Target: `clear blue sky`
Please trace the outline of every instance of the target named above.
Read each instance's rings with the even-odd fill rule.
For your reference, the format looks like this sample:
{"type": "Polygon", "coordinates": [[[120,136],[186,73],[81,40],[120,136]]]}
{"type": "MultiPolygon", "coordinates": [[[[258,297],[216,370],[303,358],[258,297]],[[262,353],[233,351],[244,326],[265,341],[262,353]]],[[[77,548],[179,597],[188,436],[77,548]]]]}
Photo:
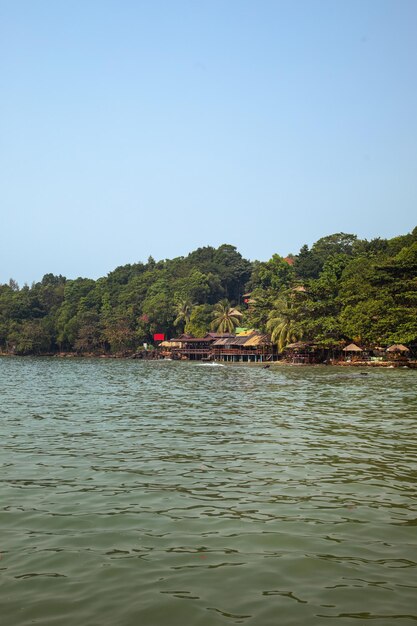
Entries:
{"type": "Polygon", "coordinates": [[[125,263],[185,255],[198,246],[232,243],[249,259],[267,260],[274,253],[296,253],[302,245],[337,231],[352,232],[364,238],[404,234],[417,225],[417,6],[416,0],[192,0],[0,0],[0,283],[12,277],[22,283],[40,280],[45,272],[96,278],[125,263]]]}

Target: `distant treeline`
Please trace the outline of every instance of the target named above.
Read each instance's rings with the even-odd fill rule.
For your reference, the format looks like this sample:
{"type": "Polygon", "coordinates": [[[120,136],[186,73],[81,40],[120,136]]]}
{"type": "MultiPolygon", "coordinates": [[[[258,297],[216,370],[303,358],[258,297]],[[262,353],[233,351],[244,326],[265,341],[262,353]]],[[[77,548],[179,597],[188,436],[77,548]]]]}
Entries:
{"type": "Polygon", "coordinates": [[[20,288],[14,280],[0,286],[0,352],[16,354],[47,354],[61,351],[81,353],[127,353],[138,350],[144,342],[151,343],[155,332],[174,338],[183,332],[202,337],[210,330],[232,330],[236,325],[269,332],[280,349],[292,341],[299,339],[314,341],[325,348],[350,340],[365,345],[388,345],[392,343],[417,344],[417,227],[409,234],[389,239],[360,240],[355,235],[339,233],[321,238],[310,248],[305,244],[297,254],[283,258],[276,254],[267,262],[248,261],[231,245],[199,248],[185,257],[158,261],[150,257],[147,262],[122,266],[96,281],[86,278],[72,280],[50,274],[45,275],[41,282],[20,288]]]}

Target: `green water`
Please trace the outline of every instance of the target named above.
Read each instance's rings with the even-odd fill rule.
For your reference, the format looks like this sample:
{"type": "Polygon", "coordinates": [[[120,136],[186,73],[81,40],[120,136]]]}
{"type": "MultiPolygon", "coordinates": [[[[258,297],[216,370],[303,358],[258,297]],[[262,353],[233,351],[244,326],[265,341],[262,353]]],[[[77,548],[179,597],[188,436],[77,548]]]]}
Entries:
{"type": "Polygon", "coordinates": [[[6,626],[116,626],[317,625],[412,625],[417,621],[417,507],[416,480],[417,370],[372,370],[366,376],[355,370],[319,367],[257,368],[233,366],[217,367],[195,363],[3,358],[0,362],[1,473],[0,478],[0,620],[6,626]]]}

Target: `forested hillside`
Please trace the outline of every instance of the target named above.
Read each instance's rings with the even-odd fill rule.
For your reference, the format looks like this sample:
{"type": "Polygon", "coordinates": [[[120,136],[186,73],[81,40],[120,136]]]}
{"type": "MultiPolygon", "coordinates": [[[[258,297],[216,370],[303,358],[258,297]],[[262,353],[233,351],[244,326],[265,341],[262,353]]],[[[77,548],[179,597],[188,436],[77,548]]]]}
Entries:
{"type": "Polygon", "coordinates": [[[412,233],[391,239],[360,240],[355,235],[340,233],[321,238],[310,248],[303,246],[297,255],[290,255],[285,259],[275,254],[268,262],[248,261],[231,245],[199,248],[185,257],[158,261],[150,257],[147,262],[122,266],[96,281],[86,278],[68,279],[48,273],[40,282],[19,288],[14,279],[0,286],[0,352],[11,354],[48,354],[61,351],[81,353],[128,353],[141,347],[144,342],[152,343],[153,334],[157,332],[173,337],[184,332],[201,337],[210,329],[220,330],[238,325],[269,332],[280,349],[295,339],[312,340],[323,346],[337,345],[341,342],[354,341],[367,345],[387,345],[394,342],[417,345],[417,227],[412,233]]]}

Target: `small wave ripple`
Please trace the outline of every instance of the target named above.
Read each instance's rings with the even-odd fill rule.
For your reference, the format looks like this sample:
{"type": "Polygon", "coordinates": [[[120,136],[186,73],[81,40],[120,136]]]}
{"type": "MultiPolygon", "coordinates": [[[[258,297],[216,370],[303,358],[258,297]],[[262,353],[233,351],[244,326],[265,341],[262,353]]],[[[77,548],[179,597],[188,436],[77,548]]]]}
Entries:
{"type": "Polygon", "coordinates": [[[371,371],[367,377],[333,368],[300,368],[200,367],[193,363],[86,360],[28,359],[0,359],[0,420],[2,440],[0,487],[0,559],[2,623],[12,626],[37,624],[99,626],[248,624],[253,626],[346,624],[405,625],[416,624],[417,434],[416,370],[371,371]]]}

